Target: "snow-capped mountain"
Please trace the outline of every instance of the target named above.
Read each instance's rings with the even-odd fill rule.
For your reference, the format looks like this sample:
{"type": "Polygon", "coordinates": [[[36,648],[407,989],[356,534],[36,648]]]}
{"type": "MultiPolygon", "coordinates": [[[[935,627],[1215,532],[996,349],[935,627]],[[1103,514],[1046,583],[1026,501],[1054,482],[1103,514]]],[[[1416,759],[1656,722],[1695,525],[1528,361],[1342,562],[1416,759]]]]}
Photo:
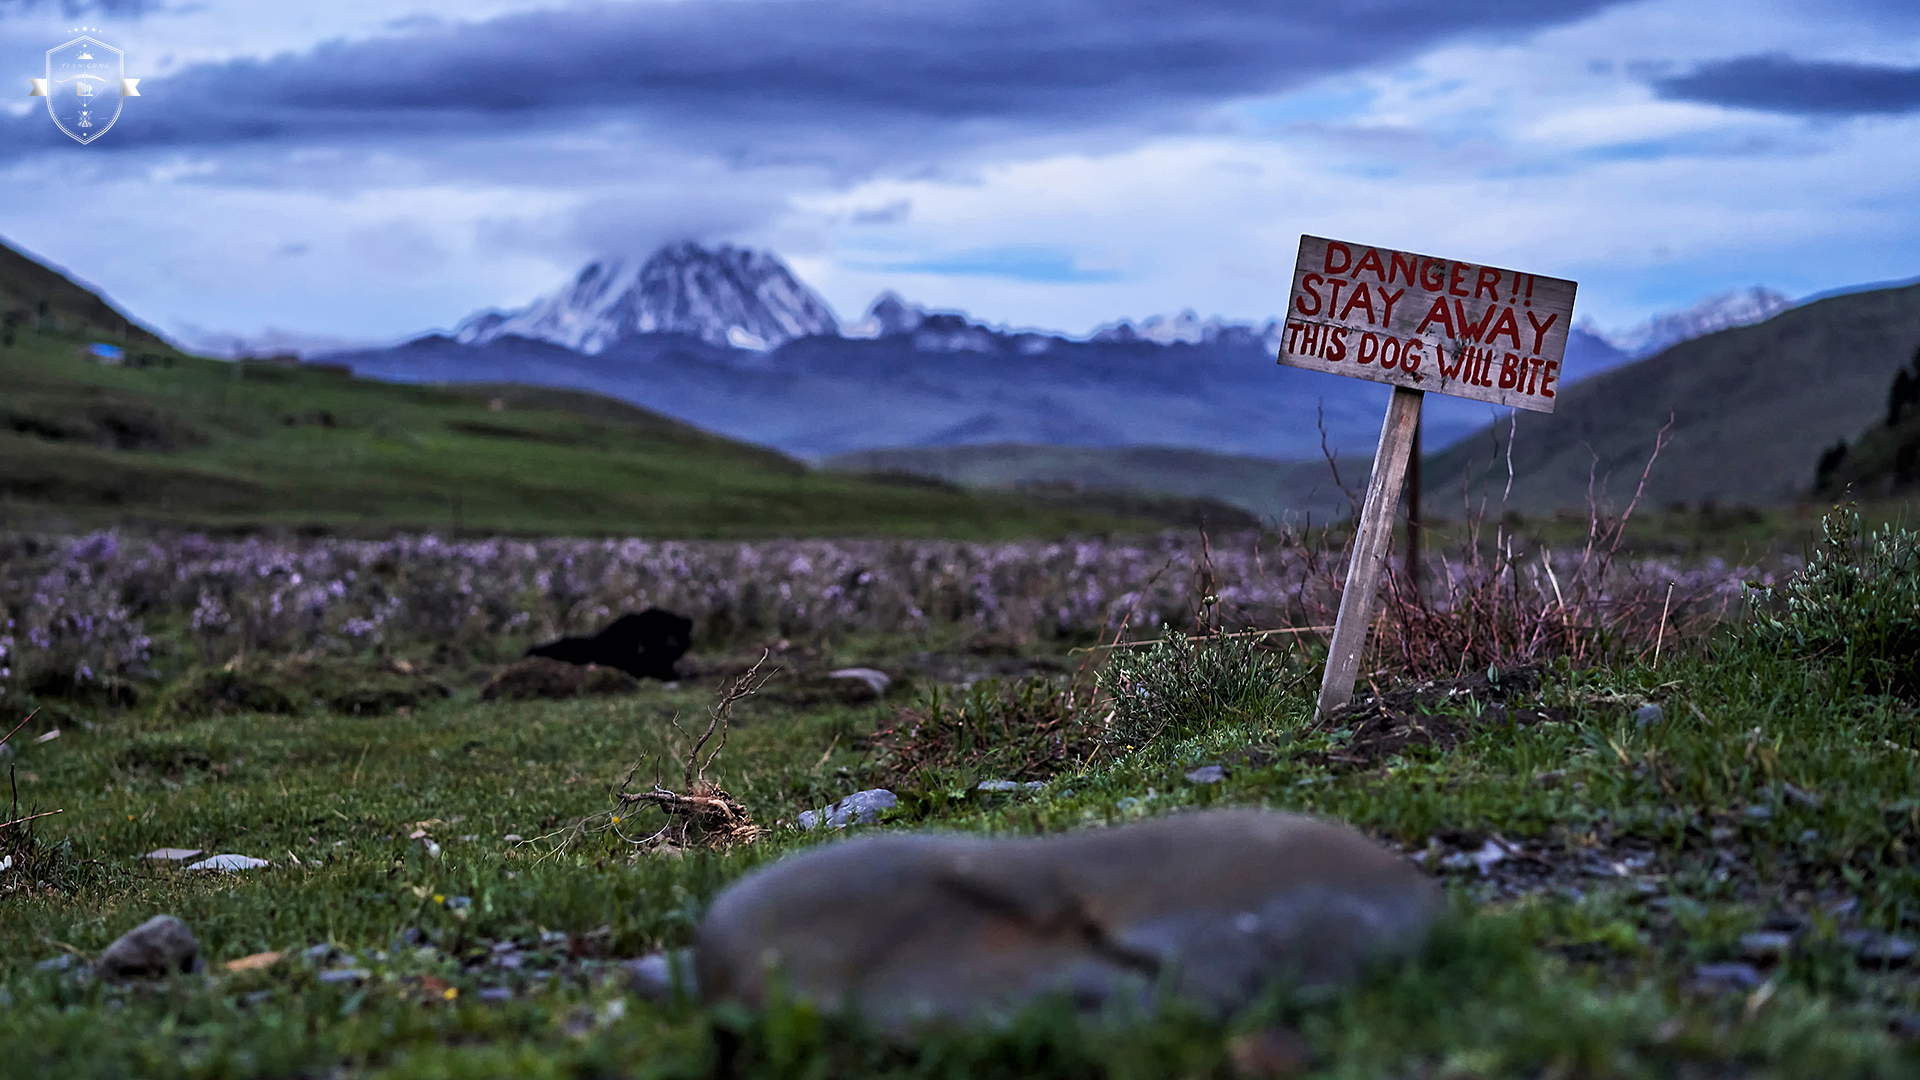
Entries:
{"type": "Polygon", "coordinates": [[[1181,344],[1207,344],[1230,339],[1249,341],[1277,350],[1283,328],[1280,319],[1270,318],[1262,324],[1225,320],[1216,315],[1202,321],[1192,309],[1185,309],[1176,316],[1152,315],[1137,323],[1124,319],[1098,326],[1089,334],[1088,341],[1122,343],[1149,341],[1162,345],[1181,344]]]}
{"type": "Polygon", "coordinates": [[[1761,286],[1709,297],[1681,311],[1658,315],[1639,325],[1625,330],[1600,334],[1632,358],[1649,356],[1682,342],[1721,330],[1762,322],[1794,305],[1794,301],[1779,293],[1761,286]]]}
{"type": "Polygon", "coordinates": [[[723,244],[710,250],[692,242],[665,246],[642,263],[619,258],[591,263],[566,287],[518,312],[482,312],[458,326],[453,338],[463,344],[482,344],[510,335],[553,343],[584,354],[598,354],[613,344],[645,334],[683,333],[717,346],[763,351],[806,336],[839,334],[838,321],[823,299],[797,279],[777,255],[723,244]]]}

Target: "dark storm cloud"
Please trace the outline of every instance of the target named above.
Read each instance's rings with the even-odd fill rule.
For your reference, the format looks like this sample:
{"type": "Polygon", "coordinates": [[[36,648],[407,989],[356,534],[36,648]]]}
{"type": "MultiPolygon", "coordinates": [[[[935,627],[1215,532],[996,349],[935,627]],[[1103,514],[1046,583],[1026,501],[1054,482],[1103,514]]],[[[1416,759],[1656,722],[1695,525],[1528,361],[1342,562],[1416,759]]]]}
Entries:
{"type": "Polygon", "coordinates": [[[1920,111],[1920,69],[1829,61],[1805,61],[1777,54],[1736,58],[1704,64],[1687,74],[1652,81],[1656,91],[1667,98],[1803,116],[1840,116],[1870,114],[1895,114],[1920,111]]]}
{"type": "Polygon", "coordinates": [[[929,143],[959,144],[1119,122],[1133,127],[1171,122],[1209,101],[1288,88],[1325,75],[1402,57],[1452,36],[1522,32],[1586,15],[1616,0],[1319,0],[1311,3],[1235,0],[682,0],[515,14],[472,25],[418,26],[386,39],[326,43],[302,54],[201,66],[144,84],[140,121],[112,134],[118,147],[374,137],[425,137],[614,123],[730,159],[842,161],[926,152],[929,143]]]}
{"type": "Polygon", "coordinates": [[[135,17],[159,10],[159,0],[0,0],[0,18],[57,12],[68,19],[101,15],[120,17],[135,17]]]}

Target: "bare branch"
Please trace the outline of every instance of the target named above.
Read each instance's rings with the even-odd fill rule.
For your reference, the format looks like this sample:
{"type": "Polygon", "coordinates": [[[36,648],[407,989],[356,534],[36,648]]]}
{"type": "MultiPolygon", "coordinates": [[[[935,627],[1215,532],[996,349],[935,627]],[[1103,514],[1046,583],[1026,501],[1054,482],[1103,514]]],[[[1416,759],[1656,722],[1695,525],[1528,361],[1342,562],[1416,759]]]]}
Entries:
{"type": "Polygon", "coordinates": [[[1347,496],[1352,506],[1354,519],[1357,522],[1362,512],[1362,499],[1357,493],[1345,485],[1340,476],[1335,455],[1330,446],[1324,420],[1324,401],[1317,403],[1317,423],[1320,435],[1322,452],[1329,465],[1335,485],[1347,496]]]}
{"type": "Polygon", "coordinates": [[[762,675],[761,668],[770,655],[770,650],[763,650],[763,656],[723,692],[721,698],[711,710],[709,726],[694,744],[687,759],[685,771],[685,787],[692,791],[698,784],[704,783],[704,773],[724,747],[733,705],[760,690],[778,671],[778,667],[762,675]],[[718,731],[720,741],[704,762],[699,759],[702,750],[718,731]]]}

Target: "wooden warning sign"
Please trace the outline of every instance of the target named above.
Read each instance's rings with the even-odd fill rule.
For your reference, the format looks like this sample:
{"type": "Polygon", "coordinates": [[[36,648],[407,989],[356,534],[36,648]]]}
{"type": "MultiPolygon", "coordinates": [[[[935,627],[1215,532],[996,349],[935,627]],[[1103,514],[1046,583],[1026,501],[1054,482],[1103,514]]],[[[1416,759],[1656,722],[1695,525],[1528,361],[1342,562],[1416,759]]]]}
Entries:
{"type": "Polygon", "coordinates": [[[1576,284],[1568,280],[1317,237],[1302,236],[1278,363],[1543,412],[1552,412],[1572,316],[1576,284]]]}
{"type": "Polygon", "coordinates": [[[1575,282],[1512,270],[1302,235],[1277,363],[1388,383],[1395,387],[1380,437],[1320,693],[1318,711],[1322,717],[1350,701],[1371,617],[1371,611],[1416,433],[1424,392],[1430,390],[1538,412],[1553,412],[1576,292],[1575,282]]]}

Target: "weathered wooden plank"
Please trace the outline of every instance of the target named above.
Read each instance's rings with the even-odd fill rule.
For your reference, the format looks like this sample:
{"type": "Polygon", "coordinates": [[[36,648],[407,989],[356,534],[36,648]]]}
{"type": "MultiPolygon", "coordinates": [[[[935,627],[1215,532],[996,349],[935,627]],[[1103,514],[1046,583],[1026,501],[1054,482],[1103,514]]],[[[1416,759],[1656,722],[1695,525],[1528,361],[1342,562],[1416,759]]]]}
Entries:
{"type": "Polygon", "coordinates": [[[1424,396],[1422,391],[1396,386],[1384,421],[1325,670],[1316,712],[1322,717],[1350,701],[1370,623],[1374,598],[1389,546],[1394,515],[1405,477],[1424,396]]]}
{"type": "Polygon", "coordinates": [[[1539,412],[1553,411],[1572,314],[1576,282],[1312,236],[1302,236],[1278,363],[1469,398],[1539,412]]]}

